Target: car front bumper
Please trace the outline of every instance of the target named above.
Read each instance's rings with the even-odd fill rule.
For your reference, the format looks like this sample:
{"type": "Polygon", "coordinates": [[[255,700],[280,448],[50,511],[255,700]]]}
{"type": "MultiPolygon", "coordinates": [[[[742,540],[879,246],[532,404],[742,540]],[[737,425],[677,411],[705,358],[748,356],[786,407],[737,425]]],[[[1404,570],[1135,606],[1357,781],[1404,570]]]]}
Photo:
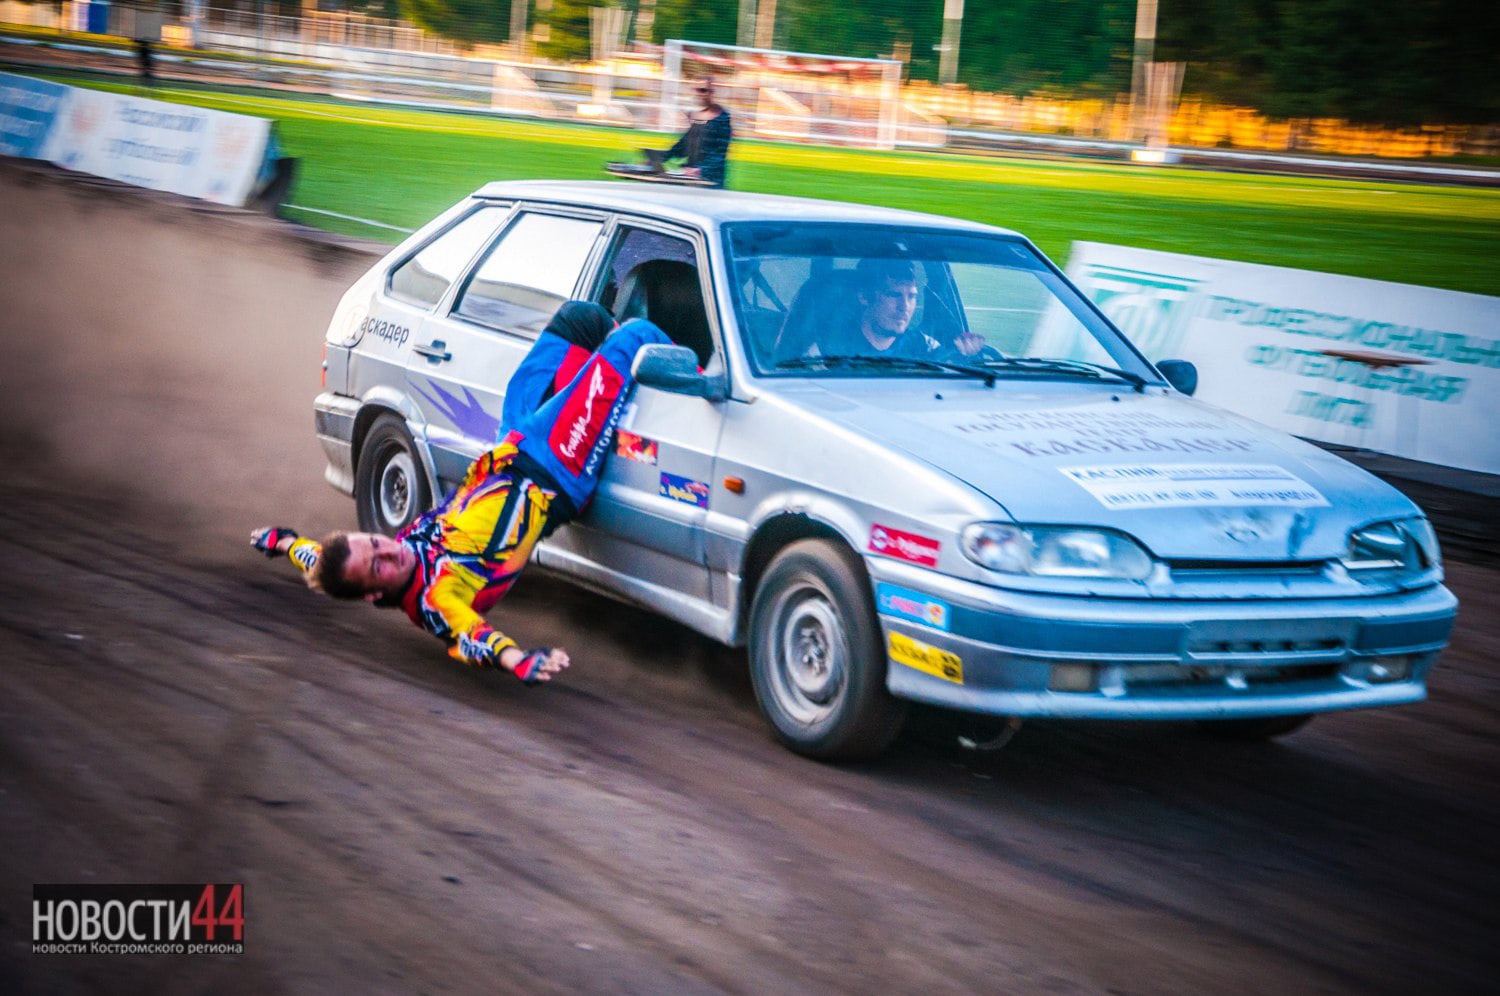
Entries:
{"type": "Polygon", "coordinates": [[[1457,599],[1442,585],[1392,595],[1337,599],[1139,600],[1045,595],[994,588],[871,557],[869,562],[889,664],[887,684],[896,697],[991,715],[1160,720],[1245,718],[1391,705],[1423,700],[1427,673],[1447,643],[1456,615],[1457,599]]]}

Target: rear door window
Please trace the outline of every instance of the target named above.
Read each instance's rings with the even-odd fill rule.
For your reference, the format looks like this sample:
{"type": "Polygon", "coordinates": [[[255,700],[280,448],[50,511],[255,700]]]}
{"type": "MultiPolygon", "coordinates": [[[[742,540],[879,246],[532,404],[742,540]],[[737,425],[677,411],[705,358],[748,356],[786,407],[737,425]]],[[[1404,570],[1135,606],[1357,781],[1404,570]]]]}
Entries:
{"type": "Polygon", "coordinates": [[[437,304],[450,285],[454,282],[487,239],[496,231],[510,211],[509,205],[485,207],[468,215],[447,229],[399,266],[391,274],[389,288],[391,295],[408,303],[428,308],[437,304]]]}
{"type": "Polygon", "coordinates": [[[532,336],[538,334],[560,305],[570,298],[602,227],[602,221],[523,211],[487,251],[460,294],[453,314],[482,326],[532,336]]]}

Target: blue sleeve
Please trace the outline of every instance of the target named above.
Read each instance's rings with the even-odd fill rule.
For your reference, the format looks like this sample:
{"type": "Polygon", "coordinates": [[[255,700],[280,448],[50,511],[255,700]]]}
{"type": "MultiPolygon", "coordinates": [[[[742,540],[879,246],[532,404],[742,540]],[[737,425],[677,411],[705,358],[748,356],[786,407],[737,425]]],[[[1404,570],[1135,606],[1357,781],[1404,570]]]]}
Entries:
{"type": "Polygon", "coordinates": [[[504,438],[507,432],[520,426],[541,404],[569,348],[569,343],[555,334],[544,332],[538,338],[506,385],[497,440],[504,438]]]}

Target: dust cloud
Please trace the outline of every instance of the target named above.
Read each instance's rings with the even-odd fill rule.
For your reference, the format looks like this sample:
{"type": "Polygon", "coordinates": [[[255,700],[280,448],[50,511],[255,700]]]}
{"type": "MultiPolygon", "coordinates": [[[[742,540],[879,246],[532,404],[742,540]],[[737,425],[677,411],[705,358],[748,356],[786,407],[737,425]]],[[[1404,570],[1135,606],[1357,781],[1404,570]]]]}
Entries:
{"type": "Polygon", "coordinates": [[[183,542],[215,558],[257,524],[279,523],[312,533],[353,525],[353,505],[322,481],[323,455],[313,433],[312,400],[319,390],[322,335],[343,290],[378,257],[379,245],[307,237],[285,222],[12,162],[0,165],[0,457],[8,477],[46,487],[111,490],[128,501],[149,503],[181,521],[183,542]]]}

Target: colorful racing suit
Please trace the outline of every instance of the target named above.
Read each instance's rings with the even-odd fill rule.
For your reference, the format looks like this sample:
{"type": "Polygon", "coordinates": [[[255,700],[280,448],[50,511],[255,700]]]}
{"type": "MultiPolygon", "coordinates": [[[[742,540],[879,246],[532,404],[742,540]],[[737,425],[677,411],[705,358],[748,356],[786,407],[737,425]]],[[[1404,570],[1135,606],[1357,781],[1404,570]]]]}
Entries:
{"type": "Polygon", "coordinates": [[[534,342],[523,361],[506,385],[500,422],[500,439],[511,428],[517,426],[572,381],[582,367],[604,343],[615,326],[613,316],[599,304],[582,301],[568,301],[561,306],[534,342]]]}
{"type": "MultiPolygon", "coordinates": [[[[401,608],[414,623],[446,642],[453,658],[478,667],[499,668],[501,652],[517,643],[488,624],[482,615],[512,587],[541,535],[556,491],[520,473],[511,465],[517,453],[514,444],[502,443],[473,462],[463,483],[445,502],[421,516],[397,537],[417,555],[412,580],[402,592],[376,600],[376,606],[401,608]]],[[[302,571],[310,571],[322,552],[318,542],[298,537],[287,554],[302,571]]]]}
{"type": "Polygon", "coordinates": [[[540,480],[556,484],[561,498],[566,498],[570,515],[582,510],[592,495],[613,441],[614,429],[628,399],[628,389],[633,383],[632,365],[637,351],[646,344],[668,344],[672,342],[658,327],[642,318],[623,323],[608,337],[567,386],[513,426],[506,439],[514,443],[528,472],[534,471],[540,480]]]}
{"type": "MultiPolygon", "coordinates": [[[[486,623],[482,615],[512,587],[548,522],[568,519],[590,499],[633,380],[631,366],[636,350],[645,343],[670,341],[656,326],[639,319],[617,329],[560,392],[517,424],[504,440],[476,460],[453,495],[417,519],[397,537],[414,551],[417,563],[411,581],[402,592],[377,600],[377,606],[402,608],[413,622],[449,643],[449,656],[478,667],[499,668],[501,652],[518,644],[486,623]]],[[[294,540],[287,555],[303,572],[311,571],[321,554],[320,544],[300,537],[294,540]]]]}

